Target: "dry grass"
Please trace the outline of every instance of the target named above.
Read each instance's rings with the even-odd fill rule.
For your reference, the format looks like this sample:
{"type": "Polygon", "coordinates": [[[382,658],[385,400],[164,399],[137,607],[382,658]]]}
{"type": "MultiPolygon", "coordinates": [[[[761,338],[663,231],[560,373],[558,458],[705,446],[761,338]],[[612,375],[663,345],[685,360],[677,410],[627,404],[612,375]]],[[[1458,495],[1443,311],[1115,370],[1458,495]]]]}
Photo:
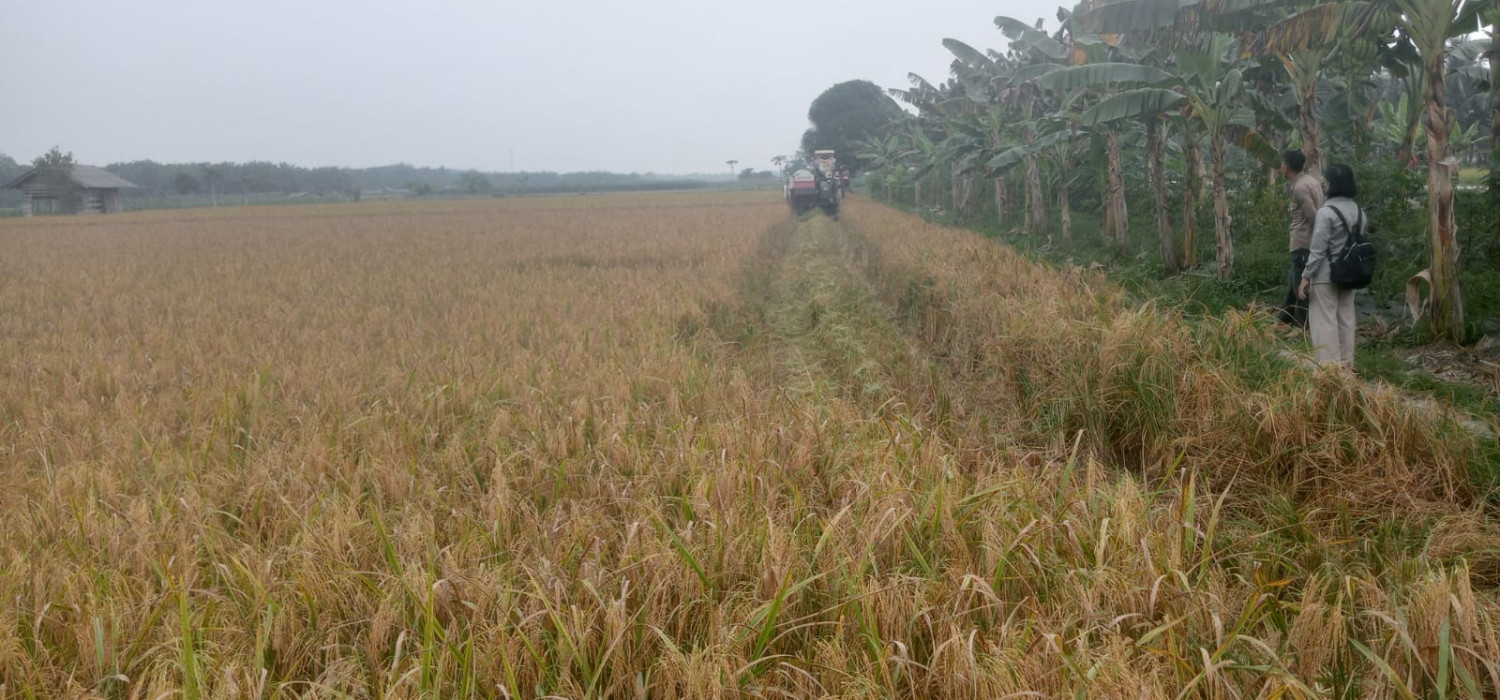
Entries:
{"type": "Polygon", "coordinates": [[[774,196],[740,193],[220,210],[0,223],[0,582],[0,697],[148,698],[682,697],[1467,697],[1500,688],[1499,538],[1467,488],[1468,436],[1340,379],[1268,369],[1251,317],[1189,327],[1172,315],[1128,309],[1102,280],[1033,265],[994,245],[865,203],[851,203],[845,223],[790,221],[774,196]]]}

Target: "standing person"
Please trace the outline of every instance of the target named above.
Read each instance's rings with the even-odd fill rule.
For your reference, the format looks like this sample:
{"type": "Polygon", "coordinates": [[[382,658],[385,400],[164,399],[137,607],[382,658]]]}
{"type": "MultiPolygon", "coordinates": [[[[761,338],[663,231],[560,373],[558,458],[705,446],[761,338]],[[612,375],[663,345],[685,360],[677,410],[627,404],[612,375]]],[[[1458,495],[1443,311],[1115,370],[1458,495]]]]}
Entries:
{"type": "Polygon", "coordinates": [[[1304,172],[1306,157],[1302,150],[1288,150],[1283,153],[1281,171],[1291,184],[1289,209],[1290,215],[1290,249],[1291,261],[1286,292],[1279,317],[1280,322],[1297,329],[1306,329],[1308,325],[1308,306],[1305,299],[1300,298],[1297,290],[1309,257],[1313,225],[1318,211],[1324,201],[1322,186],[1315,175],[1304,172]]]}
{"type": "Polygon", "coordinates": [[[1349,370],[1353,369],[1356,322],[1354,301],[1355,290],[1338,287],[1330,282],[1330,257],[1343,249],[1349,238],[1351,229],[1362,229],[1365,225],[1363,213],[1356,202],[1357,186],[1352,169],[1347,164],[1332,164],[1325,170],[1324,176],[1328,184],[1327,203],[1316,212],[1310,249],[1298,291],[1299,298],[1308,300],[1310,331],[1317,361],[1326,364],[1338,364],[1349,370]]]}

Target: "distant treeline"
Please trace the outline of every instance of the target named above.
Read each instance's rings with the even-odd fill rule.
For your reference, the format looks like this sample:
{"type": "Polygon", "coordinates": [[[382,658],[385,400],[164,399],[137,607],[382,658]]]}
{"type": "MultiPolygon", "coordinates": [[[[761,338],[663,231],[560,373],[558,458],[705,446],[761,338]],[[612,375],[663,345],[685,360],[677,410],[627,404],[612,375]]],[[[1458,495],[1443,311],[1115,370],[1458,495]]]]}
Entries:
{"type": "MultiPolygon", "coordinates": [[[[165,164],[147,160],[105,165],[106,169],[138,185],[139,189],[121,191],[127,200],[189,195],[240,197],[273,193],[335,195],[349,198],[395,192],[412,195],[603,192],[608,191],[691,189],[707,187],[711,181],[727,179],[721,175],[659,175],[652,173],[571,172],[486,172],[396,164],[369,168],[309,167],[270,162],[165,164]]],[[[30,165],[0,153],[0,185],[30,169],[30,165]]],[[[0,207],[19,206],[20,194],[14,191],[0,191],[0,207]]]]}

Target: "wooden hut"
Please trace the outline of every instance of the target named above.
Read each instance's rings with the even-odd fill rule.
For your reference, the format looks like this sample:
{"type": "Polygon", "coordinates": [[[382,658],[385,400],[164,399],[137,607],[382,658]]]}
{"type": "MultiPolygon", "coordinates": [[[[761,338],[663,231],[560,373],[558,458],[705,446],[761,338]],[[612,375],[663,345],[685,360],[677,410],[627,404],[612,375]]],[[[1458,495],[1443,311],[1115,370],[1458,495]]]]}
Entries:
{"type": "Polygon", "coordinates": [[[22,210],[25,216],[56,214],[87,214],[118,213],[123,211],[119,190],[127,188],[137,188],[134,184],[102,168],[85,165],[74,165],[69,180],[72,189],[64,191],[55,183],[46,182],[44,178],[38,177],[38,170],[34,169],[3,185],[0,189],[17,189],[23,192],[22,210]]]}

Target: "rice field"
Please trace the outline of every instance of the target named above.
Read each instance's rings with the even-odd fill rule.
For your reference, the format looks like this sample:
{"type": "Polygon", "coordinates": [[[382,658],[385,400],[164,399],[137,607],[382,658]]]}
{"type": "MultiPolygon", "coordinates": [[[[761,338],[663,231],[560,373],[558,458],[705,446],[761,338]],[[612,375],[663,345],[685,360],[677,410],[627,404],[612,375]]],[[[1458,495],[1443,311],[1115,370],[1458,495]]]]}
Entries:
{"type": "Polygon", "coordinates": [[[1263,318],[1243,314],[1189,324],[1171,309],[1140,307],[1095,272],[1035,265],[1001,245],[856,199],[840,221],[792,218],[775,193],[748,192],[255,207],[0,222],[0,698],[1314,698],[1495,697],[1500,684],[1500,535],[1478,477],[1489,449],[1456,423],[1413,409],[1389,391],[1282,361],[1263,318]]]}

